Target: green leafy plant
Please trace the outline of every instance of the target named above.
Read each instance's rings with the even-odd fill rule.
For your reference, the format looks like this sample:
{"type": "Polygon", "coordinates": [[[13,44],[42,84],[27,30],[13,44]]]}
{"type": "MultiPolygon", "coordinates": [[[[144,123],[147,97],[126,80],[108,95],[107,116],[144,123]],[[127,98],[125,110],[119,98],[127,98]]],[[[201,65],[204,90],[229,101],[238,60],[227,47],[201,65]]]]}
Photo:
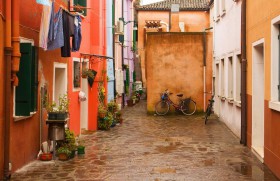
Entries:
{"type": "Polygon", "coordinates": [[[98,128],[102,130],[109,130],[113,122],[113,117],[112,113],[109,112],[103,119],[99,119],[98,122],[98,128]]]}
{"type": "Polygon", "coordinates": [[[49,101],[49,99],[47,95],[45,96],[44,101],[44,107],[46,108],[47,112],[59,112],[63,113],[68,112],[69,108],[69,105],[70,101],[67,96],[67,94],[64,94],[59,96],[59,102],[58,106],[55,102],[51,101],[49,101]]]}
{"type": "Polygon", "coordinates": [[[107,110],[104,106],[99,105],[98,108],[98,115],[100,118],[104,118],[106,115],[108,111],[107,110]]]}
{"type": "Polygon", "coordinates": [[[61,154],[64,153],[65,154],[69,157],[71,154],[71,152],[68,147],[64,146],[62,146],[58,148],[56,152],[57,154],[61,154]]]}
{"type": "Polygon", "coordinates": [[[118,109],[118,104],[113,100],[111,101],[107,104],[108,111],[112,113],[116,112],[118,109]]]}
{"type": "Polygon", "coordinates": [[[94,79],[95,75],[93,70],[89,69],[83,69],[82,72],[82,77],[85,78],[89,77],[93,79],[94,79]]]}

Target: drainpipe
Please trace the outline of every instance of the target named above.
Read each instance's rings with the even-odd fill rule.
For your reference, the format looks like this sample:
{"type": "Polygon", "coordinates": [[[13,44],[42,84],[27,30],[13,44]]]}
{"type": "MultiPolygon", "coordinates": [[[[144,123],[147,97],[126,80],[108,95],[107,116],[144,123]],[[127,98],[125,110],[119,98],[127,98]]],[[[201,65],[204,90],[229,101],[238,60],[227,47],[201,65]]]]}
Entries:
{"type": "Polygon", "coordinates": [[[241,68],[241,104],[242,102],[241,109],[241,138],[240,143],[244,145],[245,147],[247,144],[247,135],[246,137],[247,131],[247,98],[246,94],[247,90],[246,85],[246,75],[247,71],[246,69],[247,65],[246,52],[246,0],[242,0],[241,11],[241,57],[242,61],[241,68]]]}
{"type": "MultiPolygon", "coordinates": [[[[122,70],[124,70],[123,66],[124,68],[124,48],[122,44],[121,48],[121,52],[122,64],[122,70]]],[[[122,106],[124,109],[125,103],[125,95],[126,94],[124,93],[122,95],[122,106]]],[[[124,0],[122,0],[122,18],[125,18],[123,17],[124,15],[124,0]]],[[[124,91],[125,92],[125,89],[126,88],[124,87],[124,90],[124,91]]],[[[124,84],[125,85],[123,86],[126,86],[125,82],[124,84]]]]}
{"type": "Polygon", "coordinates": [[[162,24],[166,26],[167,28],[167,32],[169,32],[169,26],[166,22],[162,21],[160,21],[160,24],[162,24]]]}
{"type": "MultiPolygon", "coordinates": [[[[113,36],[113,58],[114,58],[113,62],[113,66],[114,82],[114,99],[116,96],[116,76],[115,72],[116,70],[115,65],[116,61],[115,52],[115,37],[114,32],[115,34],[115,29],[114,27],[112,32],[113,34],[112,38],[113,36]]],[[[115,28],[115,1],[117,0],[113,0],[113,8],[112,6],[113,10],[112,8],[114,15],[113,13],[112,23],[115,28]]]]}
{"type": "Polygon", "coordinates": [[[207,94],[206,89],[206,52],[207,54],[206,47],[206,31],[213,29],[213,27],[208,27],[210,28],[205,28],[203,32],[203,84],[204,100],[204,113],[206,109],[206,92],[207,94]]]}
{"type": "Polygon", "coordinates": [[[5,65],[6,69],[5,74],[5,109],[4,130],[4,180],[8,180],[10,177],[9,168],[10,156],[9,151],[10,153],[10,131],[11,111],[11,93],[12,88],[11,83],[11,64],[12,56],[11,35],[11,30],[12,24],[11,26],[12,21],[11,17],[11,9],[12,11],[11,5],[12,7],[11,1],[6,1],[5,7],[6,11],[6,25],[5,29],[6,33],[5,40],[5,46],[4,50],[5,56],[5,65]]]}

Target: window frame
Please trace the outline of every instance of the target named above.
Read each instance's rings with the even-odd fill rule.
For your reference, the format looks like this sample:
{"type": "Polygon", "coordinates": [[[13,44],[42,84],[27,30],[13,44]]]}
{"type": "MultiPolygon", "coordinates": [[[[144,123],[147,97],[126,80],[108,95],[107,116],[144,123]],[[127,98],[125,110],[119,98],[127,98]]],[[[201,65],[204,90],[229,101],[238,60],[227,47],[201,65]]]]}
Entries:
{"type": "Polygon", "coordinates": [[[270,89],[271,95],[269,103],[269,108],[274,110],[280,112],[280,65],[280,15],[271,20],[271,84],[270,89]]]}
{"type": "Polygon", "coordinates": [[[81,67],[82,69],[81,65],[80,60],[79,58],[73,58],[72,65],[72,81],[73,79],[72,84],[73,88],[73,92],[78,91],[82,90],[81,89],[81,70],[82,72],[81,67]],[[74,78],[75,74],[75,62],[78,62],[79,64],[79,83],[80,81],[79,87],[75,87],[74,83],[75,77],[74,78]]]}
{"type": "Polygon", "coordinates": [[[231,100],[233,100],[234,94],[233,92],[234,88],[234,80],[233,76],[234,78],[233,63],[233,56],[230,56],[227,58],[228,62],[227,60],[228,66],[227,65],[228,69],[228,72],[227,70],[228,74],[227,79],[228,80],[227,85],[228,90],[227,93],[227,98],[231,100]]]}
{"type": "Polygon", "coordinates": [[[18,121],[21,120],[26,119],[33,116],[37,112],[38,108],[38,70],[39,59],[38,52],[39,54],[38,47],[34,46],[34,41],[35,40],[22,37],[20,37],[20,44],[27,43],[29,43],[31,46],[31,58],[30,62],[31,66],[30,81],[31,82],[30,87],[30,110],[29,115],[18,115],[16,111],[17,104],[16,99],[17,101],[17,97],[16,90],[17,92],[17,87],[14,86],[13,91],[13,115],[14,121],[18,121]],[[33,93],[32,91],[33,89],[33,93]]]}

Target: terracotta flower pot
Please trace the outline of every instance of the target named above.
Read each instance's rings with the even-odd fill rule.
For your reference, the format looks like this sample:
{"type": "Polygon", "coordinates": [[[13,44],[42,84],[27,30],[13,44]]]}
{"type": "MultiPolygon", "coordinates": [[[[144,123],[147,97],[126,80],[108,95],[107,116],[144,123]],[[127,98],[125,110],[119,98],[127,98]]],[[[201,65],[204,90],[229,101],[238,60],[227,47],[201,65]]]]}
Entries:
{"type": "Polygon", "coordinates": [[[68,160],[68,155],[65,153],[59,153],[58,156],[59,160],[64,161],[68,160]]]}
{"type": "Polygon", "coordinates": [[[39,157],[41,161],[48,161],[52,160],[52,154],[50,153],[42,153],[42,155],[41,153],[39,157]]]}

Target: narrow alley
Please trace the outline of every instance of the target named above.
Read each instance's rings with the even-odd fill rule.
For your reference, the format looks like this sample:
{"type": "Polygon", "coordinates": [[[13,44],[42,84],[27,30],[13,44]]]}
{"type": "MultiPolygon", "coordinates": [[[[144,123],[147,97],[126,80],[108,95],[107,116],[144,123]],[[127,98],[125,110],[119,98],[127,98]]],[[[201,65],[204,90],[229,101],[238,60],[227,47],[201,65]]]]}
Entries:
{"type": "Polygon", "coordinates": [[[271,172],[268,168],[261,163],[257,159],[248,148],[239,144],[239,139],[221,122],[212,115],[206,125],[204,125],[203,114],[198,114],[193,116],[173,115],[163,117],[146,114],[146,102],[142,101],[133,107],[124,109],[124,123],[108,131],[99,131],[82,135],[86,142],[86,154],[81,158],[76,155],[74,159],[65,162],[61,161],[52,161],[48,162],[34,161],[13,174],[11,180],[15,181],[64,180],[72,181],[93,180],[153,180],[157,181],[164,180],[208,180],[267,180],[271,181],[278,180],[271,172]]]}

